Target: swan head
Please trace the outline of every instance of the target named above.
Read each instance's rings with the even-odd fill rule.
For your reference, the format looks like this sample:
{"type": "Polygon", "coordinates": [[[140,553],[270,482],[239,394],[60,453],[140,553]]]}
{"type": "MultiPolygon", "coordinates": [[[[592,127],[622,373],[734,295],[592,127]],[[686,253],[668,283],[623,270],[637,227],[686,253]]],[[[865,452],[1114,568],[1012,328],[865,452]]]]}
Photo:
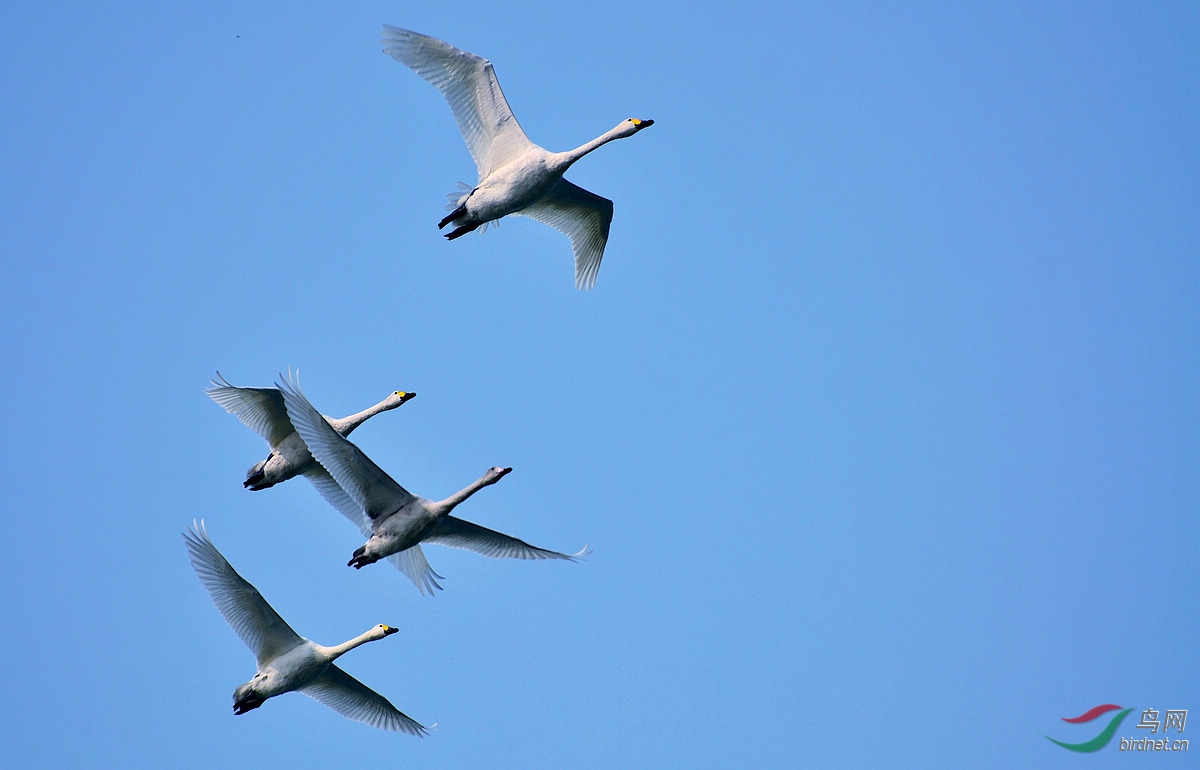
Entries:
{"type": "Polygon", "coordinates": [[[382,639],[387,636],[399,632],[398,628],[389,626],[384,624],[379,624],[372,629],[370,633],[372,640],[382,639]]]}
{"type": "Polygon", "coordinates": [[[483,481],[485,485],[489,485],[494,484],[512,471],[512,467],[492,467],[485,473],[483,481]]]}
{"type": "Polygon", "coordinates": [[[649,119],[630,118],[622,122],[618,127],[620,138],[631,136],[641,130],[654,124],[654,121],[649,119]]]}
{"type": "Polygon", "coordinates": [[[393,409],[402,405],[416,396],[416,392],[408,391],[395,391],[384,400],[384,406],[388,409],[393,409]]]}

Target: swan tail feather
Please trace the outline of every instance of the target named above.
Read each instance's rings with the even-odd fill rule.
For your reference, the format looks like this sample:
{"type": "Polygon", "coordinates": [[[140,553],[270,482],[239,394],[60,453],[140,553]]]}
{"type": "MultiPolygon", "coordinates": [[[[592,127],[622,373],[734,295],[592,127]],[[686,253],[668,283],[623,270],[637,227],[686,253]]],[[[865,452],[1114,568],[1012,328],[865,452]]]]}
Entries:
{"type": "Polygon", "coordinates": [[[454,211],[463,205],[475,188],[458,181],[456,190],[446,195],[448,202],[445,208],[446,211],[454,211]]]}

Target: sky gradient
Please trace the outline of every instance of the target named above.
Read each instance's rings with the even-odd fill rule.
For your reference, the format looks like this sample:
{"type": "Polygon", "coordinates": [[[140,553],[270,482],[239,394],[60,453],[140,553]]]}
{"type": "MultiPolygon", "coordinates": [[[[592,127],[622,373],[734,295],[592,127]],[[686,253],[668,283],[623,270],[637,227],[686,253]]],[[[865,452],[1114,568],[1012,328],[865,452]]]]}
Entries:
{"type": "Polygon", "coordinates": [[[407,5],[14,3],[0,9],[0,195],[3,400],[28,419],[7,432],[0,475],[11,498],[1,519],[6,753],[16,766],[211,767],[256,764],[320,768],[384,761],[410,767],[1064,767],[1076,756],[1045,739],[1086,742],[1102,725],[1062,722],[1107,702],[1135,710],[1088,767],[1125,766],[1118,738],[1148,736],[1134,727],[1142,709],[1200,709],[1198,586],[1200,454],[1200,7],[1187,3],[844,4],[761,2],[680,14],[678,4],[617,2],[576,10],[558,3],[407,5]],[[288,366],[301,369],[306,396],[324,413],[344,417],[403,389],[419,397],[361,426],[352,440],[412,493],[441,500],[499,464],[515,471],[462,505],[461,517],[557,551],[594,550],[582,563],[500,561],[433,545],[425,549],[446,590],[426,599],[391,565],[344,566],[364,538],[301,478],[254,494],[240,484],[267,444],[202,394],[217,370],[236,385],[269,386],[288,366]],[[594,290],[576,292],[567,238],[523,217],[449,243],[435,231],[447,194],[476,171],[438,91],[380,51],[382,23],[415,29],[490,59],[524,131],[548,150],[572,149],[633,115],[656,125],[583,158],[566,177],[615,203],[611,234],[594,290]],[[302,636],[334,645],[383,622],[402,632],[348,654],[339,665],[435,732],[424,740],[368,728],[294,693],[235,718],[229,694],[254,673],[253,657],[222,620],[190,567],[180,532],[202,517],[216,546],[302,636]]]}

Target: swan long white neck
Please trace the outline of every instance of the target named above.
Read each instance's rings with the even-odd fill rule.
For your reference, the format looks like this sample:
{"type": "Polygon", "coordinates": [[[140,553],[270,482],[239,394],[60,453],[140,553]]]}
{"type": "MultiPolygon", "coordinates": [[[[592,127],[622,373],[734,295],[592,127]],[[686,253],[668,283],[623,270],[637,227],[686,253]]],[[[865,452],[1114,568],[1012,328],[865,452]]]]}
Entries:
{"type": "Polygon", "coordinates": [[[465,488],[434,505],[434,511],[439,516],[443,516],[447,514],[455,507],[484,487],[488,485],[487,480],[489,475],[485,475],[465,488]]]}
{"type": "Polygon", "coordinates": [[[625,136],[625,125],[622,123],[605,133],[573,150],[558,154],[565,162],[564,168],[568,167],[581,158],[606,143],[625,136]]]}
{"type": "Polygon", "coordinates": [[[372,417],[388,409],[388,398],[377,404],[355,414],[339,419],[330,421],[335,428],[343,437],[347,436],[358,427],[372,417]]]}
{"type": "Polygon", "coordinates": [[[341,644],[330,647],[326,647],[318,645],[319,649],[332,660],[337,658],[349,651],[368,642],[383,638],[377,633],[375,627],[361,635],[341,644]]]}

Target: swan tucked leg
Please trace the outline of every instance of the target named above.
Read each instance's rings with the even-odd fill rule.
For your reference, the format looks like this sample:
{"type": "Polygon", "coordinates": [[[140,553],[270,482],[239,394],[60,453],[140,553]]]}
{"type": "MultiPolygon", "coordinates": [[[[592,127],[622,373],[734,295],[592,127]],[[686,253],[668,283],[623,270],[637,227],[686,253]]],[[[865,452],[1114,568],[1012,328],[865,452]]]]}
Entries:
{"type": "Polygon", "coordinates": [[[457,227],[457,228],[444,236],[449,240],[453,240],[473,231],[480,227],[482,223],[474,223],[457,227]]]}

